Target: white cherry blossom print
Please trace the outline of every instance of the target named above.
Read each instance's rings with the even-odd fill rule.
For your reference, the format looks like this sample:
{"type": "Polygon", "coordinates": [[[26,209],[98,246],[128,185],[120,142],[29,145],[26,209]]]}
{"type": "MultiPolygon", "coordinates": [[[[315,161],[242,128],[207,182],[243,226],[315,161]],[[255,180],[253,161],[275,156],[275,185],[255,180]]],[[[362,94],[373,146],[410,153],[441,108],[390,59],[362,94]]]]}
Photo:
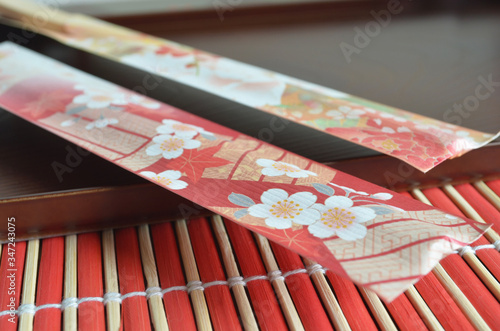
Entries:
{"type": "Polygon", "coordinates": [[[199,72],[195,75],[187,75],[179,78],[184,83],[205,90],[228,99],[233,100],[251,107],[259,107],[267,105],[280,105],[282,96],[286,88],[286,83],[277,78],[277,75],[268,72],[262,69],[225,58],[218,58],[217,60],[206,63],[200,63],[199,72]]]}
{"type": "Polygon", "coordinates": [[[394,120],[398,122],[406,122],[407,120],[403,117],[399,115],[395,115],[390,113],[382,112],[380,112],[380,116],[384,118],[389,118],[394,120]]]}
{"type": "Polygon", "coordinates": [[[201,143],[199,141],[184,137],[180,137],[175,135],[160,135],[153,138],[154,145],[150,146],[146,149],[146,154],[152,156],[161,155],[167,159],[174,159],[182,155],[185,149],[194,149],[200,147],[201,143]]]}
{"type": "Polygon", "coordinates": [[[400,133],[403,132],[412,132],[408,127],[402,126],[400,127],[399,127],[395,130],[400,133]]]}
{"type": "Polygon", "coordinates": [[[141,69],[145,69],[169,78],[174,78],[185,84],[206,90],[223,97],[234,100],[246,105],[255,107],[267,105],[281,105],[281,98],[286,88],[286,83],[281,81],[277,76],[262,69],[227,59],[203,54],[194,55],[188,52],[179,55],[169,54],[159,54],[152,49],[145,52],[122,56],[121,61],[141,69]]]}
{"type": "Polygon", "coordinates": [[[259,159],[255,162],[260,166],[264,167],[261,171],[262,174],[268,176],[278,176],[285,175],[292,178],[304,178],[310,176],[317,176],[317,174],[308,170],[304,170],[292,164],[287,163],[279,161],[275,161],[267,159],[259,159]]]}
{"type": "Polygon", "coordinates": [[[366,207],[353,207],[353,201],[346,197],[338,196],[334,196],[325,200],[325,204],[316,204],[312,207],[321,213],[320,219],[315,223],[309,226],[308,229],[311,234],[322,239],[331,237],[336,235],[342,239],[349,241],[360,239],[366,236],[367,231],[366,227],[362,224],[377,217],[375,211],[366,207]]]}
{"type": "Polygon", "coordinates": [[[245,64],[225,58],[221,58],[216,63],[215,69],[211,72],[208,70],[202,71],[202,75],[207,74],[204,78],[209,80],[213,89],[217,91],[216,93],[224,97],[235,100],[248,106],[257,107],[268,105],[277,105],[281,104],[281,98],[286,88],[286,84],[278,79],[272,74],[260,68],[245,64]]]}
{"type": "Polygon", "coordinates": [[[160,108],[160,104],[141,95],[133,94],[120,91],[113,86],[108,86],[105,84],[93,86],[78,84],[73,89],[81,91],[84,93],[77,96],[73,99],[73,102],[79,104],[84,104],[89,108],[106,108],[112,105],[117,106],[121,106],[131,104],[135,104],[145,108],[154,109],[160,108]]]}
{"type": "Polygon", "coordinates": [[[285,191],[281,189],[269,189],[262,194],[261,199],[262,204],[257,204],[248,208],[249,214],[256,217],[265,218],[266,225],[278,229],[287,229],[292,227],[293,223],[304,225],[312,224],[319,218],[320,214],[318,211],[310,208],[316,201],[317,197],[313,194],[309,192],[300,192],[290,195],[285,191]]]}
{"type": "Polygon", "coordinates": [[[87,124],[85,128],[88,130],[91,130],[95,128],[102,128],[106,127],[111,124],[116,124],[118,123],[118,119],[114,118],[101,118],[99,119],[94,121],[88,124],[87,124]]]}
{"type": "Polygon", "coordinates": [[[150,109],[156,109],[160,108],[160,103],[156,102],[142,96],[133,94],[135,95],[131,95],[129,99],[130,103],[131,103],[150,109]]]}
{"type": "Polygon", "coordinates": [[[365,111],[358,109],[352,109],[352,107],[346,106],[339,106],[338,109],[331,110],[326,113],[326,116],[330,117],[335,120],[355,119],[359,119],[359,117],[365,114],[365,111]]]}
{"type": "Polygon", "coordinates": [[[166,119],[162,121],[164,125],[160,126],[156,129],[158,133],[163,134],[174,134],[180,137],[192,138],[199,133],[203,133],[213,135],[213,134],[207,131],[200,127],[193,125],[187,124],[174,120],[166,119]]]}
{"type": "Polygon", "coordinates": [[[121,57],[121,61],[138,68],[143,69],[168,77],[177,77],[185,75],[196,75],[197,69],[193,65],[197,60],[195,56],[191,54],[186,54],[183,56],[175,56],[171,54],[157,54],[154,50],[149,50],[142,53],[135,53],[121,57]]]}
{"type": "Polygon", "coordinates": [[[439,126],[432,124],[425,124],[419,123],[421,124],[416,123],[415,126],[416,129],[427,131],[435,131],[448,134],[452,134],[455,132],[452,130],[443,128],[439,126]]]}
{"type": "Polygon", "coordinates": [[[128,103],[125,93],[108,91],[94,90],[89,89],[84,91],[84,93],[74,97],[73,103],[78,104],[82,104],[89,108],[93,109],[106,108],[112,105],[127,105],[128,103]]]}
{"type": "Polygon", "coordinates": [[[187,183],[179,179],[181,176],[181,172],[172,170],[168,170],[157,174],[150,171],[144,171],[140,173],[142,175],[152,180],[157,182],[161,185],[173,190],[185,189],[188,185],[187,183]]]}

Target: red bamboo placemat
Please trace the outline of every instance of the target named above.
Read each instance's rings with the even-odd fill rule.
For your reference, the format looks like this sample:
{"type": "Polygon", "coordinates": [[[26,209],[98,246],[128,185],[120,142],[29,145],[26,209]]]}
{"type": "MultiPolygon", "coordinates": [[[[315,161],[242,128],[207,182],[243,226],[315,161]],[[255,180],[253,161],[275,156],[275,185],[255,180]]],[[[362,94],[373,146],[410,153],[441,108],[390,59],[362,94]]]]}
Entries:
{"type": "MultiPolygon", "coordinates": [[[[2,245],[0,269],[1,304],[0,330],[57,330],[61,329],[98,330],[111,329],[137,330],[164,329],[179,330],[212,329],[315,330],[319,329],[364,330],[384,329],[423,330],[464,330],[496,328],[500,314],[499,288],[500,242],[497,233],[491,230],[479,240],[447,258],[431,273],[390,304],[384,304],[374,293],[362,289],[322,267],[233,223],[216,216],[154,225],[36,240],[2,245]],[[15,284],[10,284],[7,277],[15,268],[15,284]],[[11,312],[8,306],[12,296],[15,300],[15,310],[11,312]],[[11,266],[9,257],[16,260],[11,266]]],[[[447,211],[491,222],[498,220],[499,206],[498,188],[500,180],[483,183],[448,185],[422,190],[415,189],[407,194],[440,207],[447,211]]],[[[301,238],[289,238],[299,243],[301,238]]]]}

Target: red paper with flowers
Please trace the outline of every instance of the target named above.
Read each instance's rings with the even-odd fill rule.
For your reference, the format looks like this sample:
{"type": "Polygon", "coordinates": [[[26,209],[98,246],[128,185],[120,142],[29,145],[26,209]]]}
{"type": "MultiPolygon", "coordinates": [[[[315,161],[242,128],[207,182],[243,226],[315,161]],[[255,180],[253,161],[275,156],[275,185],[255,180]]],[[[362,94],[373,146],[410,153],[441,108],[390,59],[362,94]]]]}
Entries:
{"type": "Polygon", "coordinates": [[[179,82],[230,100],[267,112],[397,158],[424,172],[428,171],[447,159],[457,157],[469,151],[480,147],[497,138],[500,133],[492,134],[476,131],[370,101],[345,93],[205,52],[180,44],[122,28],[89,17],[79,16],[75,19],[69,16],[62,33],[43,29],[44,33],[70,45],[179,82]]]}
{"type": "MultiPolygon", "coordinates": [[[[393,299],[430,270],[441,258],[474,240],[490,226],[451,215],[361,180],[180,110],[132,92],[10,43],[2,43],[0,47],[0,106],[37,125],[81,146],[126,169],[275,241],[378,293],[387,300],[393,299]]],[[[181,212],[188,213],[193,207],[180,205],[181,212]]]]}

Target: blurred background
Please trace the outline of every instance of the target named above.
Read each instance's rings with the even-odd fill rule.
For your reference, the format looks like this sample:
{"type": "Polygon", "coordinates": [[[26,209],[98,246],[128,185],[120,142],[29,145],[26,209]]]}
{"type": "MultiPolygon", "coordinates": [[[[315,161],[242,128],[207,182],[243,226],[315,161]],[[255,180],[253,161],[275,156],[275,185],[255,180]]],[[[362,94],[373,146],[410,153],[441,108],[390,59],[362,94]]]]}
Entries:
{"type": "MultiPolygon", "coordinates": [[[[108,16],[114,16],[144,14],[163,12],[177,12],[199,10],[206,10],[212,8],[217,1],[207,0],[113,0],[37,0],[37,2],[51,5],[60,4],[61,8],[69,11],[73,11],[91,15],[108,16]]],[[[318,1],[306,0],[228,0],[219,2],[222,4],[233,5],[240,5],[246,7],[269,5],[282,5],[298,3],[309,3],[328,2],[329,0],[318,1]]]]}
{"type": "Polygon", "coordinates": [[[93,15],[124,26],[275,71],[386,104],[471,128],[488,132],[497,132],[500,126],[500,86],[472,110],[457,115],[454,105],[462,105],[467,97],[474,94],[481,77],[500,83],[500,1],[484,0],[339,0],[332,1],[290,0],[37,0],[65,10],[93,15]]]}

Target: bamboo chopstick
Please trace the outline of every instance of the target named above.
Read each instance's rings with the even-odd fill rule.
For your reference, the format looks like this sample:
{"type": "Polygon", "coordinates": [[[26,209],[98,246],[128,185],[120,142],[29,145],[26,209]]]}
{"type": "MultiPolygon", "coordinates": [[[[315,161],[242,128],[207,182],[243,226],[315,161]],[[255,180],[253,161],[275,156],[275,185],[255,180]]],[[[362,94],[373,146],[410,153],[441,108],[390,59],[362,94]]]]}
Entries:
{"type": "Polygon", "coordinates": [[[499,210],[500,210],[500,197],[489,187],[482,181],[477,181],[473,183],[473,184],[478,191],[493,205],[499,210]]]}
{"type": "MultiPolygon", "coordinates": [[[[343,313],[341,308],[334,294],[323,273],[315,272],[310,275],[318,292],[331,320],[332,320],[336,330],[352,330],[346,318],[343,313]]],[[[316,263],[307,258],[303,258],[306,267],[310,267],[316,264],[316,263]]]]}
{"type": "MultiPolygon", "coordinates": [[[[175,224],[176,232],[178,237],[181,255],[188,284],[194,282],[200,282],[200,279],[193,251],[190,240],[188,231],[185,220],[178,220],[175,224]]],[[[198,329],[203,330],[212,330],[211,322],[205,297],[202,289],[195,288],[189,293],[192,300],[193,308],[198,329]]]]}
{"type": "MultiPolygon", "coordinates": [[[[114,238],[113,230],[106,230],[102,232],[104,273],[105,281],[105,293],[119,293],[116,260],[114,238]]],[[[107,328],[111,331],[115,331],[120,329],[121,322],[120,317],[120,302],[110,300],[106,304],[107,328]]]]}
{"type": "Polygon", "coordinates": [[[452,297],[464,313],[468,320],[479,330],[491,330],[488,325],[480,315],[475,308],[468,299],[453,281],[446,271],[443,268],[439,263],[433,270],[434,275],[439,279],[441,283],[452,297]]]}
{"type": "MultiPolygon", "coordinates": [[[[147,288],[152,288],[154,287],[159,288],[159,283],[154,253],[152,247],[150,234],[148,225],[141,225],[139,228],[139,240],[141,256],[144,274],[146,278],[147,288]]],[[[168,326],[165,311],[163,304],[161,295],[152,295],[148,299],[153,325],[156,330],[169,330],[168,326]]]]}
{"type": "MultiPolygon", "coordinates": [[[[452,185],[448,184],[442,187],[445,192],[452,200],[464,213],[468,217],[478,222],[485,223],[485,221],[479,214],[462,196],[452,185]]],[[[486,231],[484,235],[492,244],[500,239],[500,235],[491,228],[486,231]]]]}
{"type": "Polygon", "coordinates": [[[409,300],[412,304],[424,322],[427,327],[431,330],[438,331],[445,330],[432,311],[428,306],[416,288],[412,285],[405,293],[409,300]]]}
{"type": "MultiPolygon", "coordinates": [[[[40,240],[36,239],[28,242],[27,252],[26,256],[22,290],[21,305],[34,304],[35,300],[37,278],[38,264],[40,240]]],[[[33,325],[34,313],[23,313],[19,318],[19,325],[18,330],[24,331],[33,330],[33,325]]]]}
{"type": "MultiPolygon", "coordinates": [[[[273,279],[270,279],[282,308],[286,320],[290,329],[293,330],[304,330],[302,323],[285,284],[282,278],[277,277],[273,279]]],[[[268,274],[279,272],[279,269],[268,241],[268,239],[258,234],[254,234],[263,260],[268,274]]]]}
{"type": "MultiPolygon", "coordinates": [[[[241,276],[239,272],[235,257],[224,225],[220,215],[214,215],[212,218],[212,222],[216,238],[220,248],[221,248],[221,253],[224,265],[228,278],[233,278],[241,276]]],[[[243,284],[238,283],[233,285],[231,289],[235,298],[242,322],[243,326],[245,330],[259,330],[258,325],[243,284]]]]}
{"type": "MultiPolygon", "coordinates": [[[[64,282],[64,299],[77,299],[77,235],[68,235],[65,239],[65,259],[64,282]]],[[[65,307],[63,313],[63,326],[65,331],[77,331],[77,306],[70,305],[65,307]]]]}
{"type": "Polygon", "coordinates": [[[369,307],[377,322],[380,328],[385,331],[394,331],[398,330],[396,326],[390,316],[390,315],[378,296],[373,292],[367,289],[360,287],[360,291],[366,303],[369,307]]]}

